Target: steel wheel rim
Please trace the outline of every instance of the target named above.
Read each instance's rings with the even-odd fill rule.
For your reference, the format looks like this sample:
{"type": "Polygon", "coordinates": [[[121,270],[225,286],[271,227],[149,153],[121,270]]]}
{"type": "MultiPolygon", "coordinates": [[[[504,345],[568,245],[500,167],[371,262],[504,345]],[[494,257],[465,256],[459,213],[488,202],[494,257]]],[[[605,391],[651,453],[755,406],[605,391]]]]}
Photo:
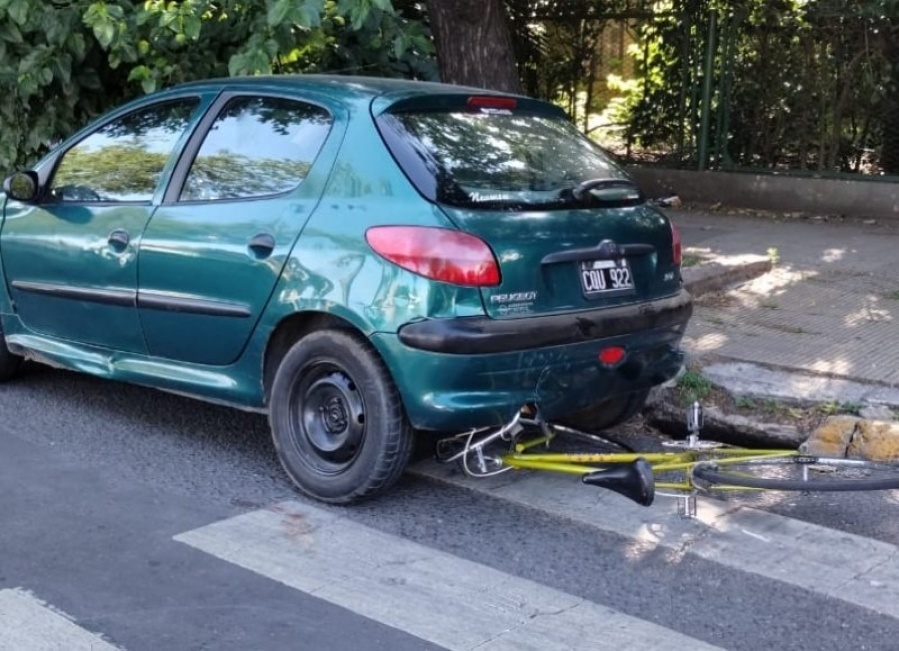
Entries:
{"type": "Polygon", "coordinates": [[[290,440],[308,467],[318,472],[328,474],[338,474],[350,468],[360,453],[365,436],[365,407],[363,398],[352,378],[339,366],[329,363],[320,363],[305,367],[293,384],[290,397],[290,440]]]}

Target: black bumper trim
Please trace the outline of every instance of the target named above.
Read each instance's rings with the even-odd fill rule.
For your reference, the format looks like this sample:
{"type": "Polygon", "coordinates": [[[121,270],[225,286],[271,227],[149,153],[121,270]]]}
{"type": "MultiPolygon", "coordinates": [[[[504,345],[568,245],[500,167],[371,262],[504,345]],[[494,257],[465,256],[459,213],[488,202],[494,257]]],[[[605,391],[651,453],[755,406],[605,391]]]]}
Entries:
{"type": "Polygon", "coordinates": [[[514,318],[497,320],[486,317],[468,317],[428,320],[406,324],[398,332],[399,340],[404,344],[415,349],[448,354],[483,354],[511,352],[549,346],[582,343],[600,339],[659,329],[685,326],[693,312],[692,298],[686,290],[681,290],[676,296],[638,304],[549,316],[514,318]]]}

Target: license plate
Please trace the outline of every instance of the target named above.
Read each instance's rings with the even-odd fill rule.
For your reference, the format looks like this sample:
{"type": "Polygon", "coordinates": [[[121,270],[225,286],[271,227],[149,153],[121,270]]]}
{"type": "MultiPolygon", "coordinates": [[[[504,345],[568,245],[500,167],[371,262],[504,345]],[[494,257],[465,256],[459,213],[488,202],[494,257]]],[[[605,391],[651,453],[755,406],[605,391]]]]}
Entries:
{"type": "Polygon", "coordinates": [[[581,263],[580,273],[583,295],[588,298],[597,298],[603,296],[613,296],[633,293],[635,289],[633,276],[626,258],[611,260],[595,260],[581,263]]]}

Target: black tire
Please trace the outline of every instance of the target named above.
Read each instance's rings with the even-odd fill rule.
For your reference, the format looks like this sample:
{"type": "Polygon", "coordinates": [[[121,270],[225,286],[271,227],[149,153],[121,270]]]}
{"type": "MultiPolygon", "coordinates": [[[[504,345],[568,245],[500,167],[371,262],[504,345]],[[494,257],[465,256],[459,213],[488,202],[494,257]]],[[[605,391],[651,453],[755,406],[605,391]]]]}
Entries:
{"type": "Polygon", "coordinates": [[[2,328],[2,323],[0,323],[0,382],[5,382],[13,378],[19,371],[22,361],[22,357],[11,353],[6,345],[5,338],[2,328]]]}
{"type": "Polygon", "coordinates": [[[399,394],[383,362],[368,342],[351,332],[339,330],[323,330],[306,336],[291,347],[282,360],[274,378],[269,405],[269,420],[277,453],[284,469],[300,490],[319,500],[332,503],[351,503],[383,493],[399,479],[407,465],[412,451],[413,434],[405,415],[399,394]]]}
{"type": "Polygon", "coordinates": [[[619,425],[629,420],[642,410],[648,398],[649,390],[642,390],[613,397],[559,419],[558,422],[563,425],[586,432],[599,432],[619,425]]]}
{"type": "Polygon", "coordinates": [[[693,479],[698,486],[711,488],[723,486],[784,491],[819,491],[828,492],[884,490],[899,489],[899,466],[862,460],[835,458],[821,458],[800,456],[775,459],[763,459],[733,463],[725,465],[710,461],[695,464],[693,471],[693,479]]]}

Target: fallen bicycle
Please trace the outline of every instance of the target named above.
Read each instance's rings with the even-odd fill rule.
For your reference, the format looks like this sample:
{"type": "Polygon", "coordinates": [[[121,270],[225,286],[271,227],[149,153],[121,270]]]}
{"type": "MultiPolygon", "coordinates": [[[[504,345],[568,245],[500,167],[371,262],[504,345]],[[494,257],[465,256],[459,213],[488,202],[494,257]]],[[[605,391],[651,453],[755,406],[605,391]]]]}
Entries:
{"type": "Polygon", "coordinates": [[[703,411],[697,402],[688,409],[687,422],[689,436],[683,441],[660,442],[659,451],[629,449],[614,440],[547,422],[534,412],[522,411],[510,422],[499,428],[473,430],[438,441],[436,458],[443,463],[457,462],[466,474],[473,477],[485,477],[522,469],[580,475],[582,483],[615,491],[644,506],[652,504],[657,493],[679,497],[684,515],[695,515],[695,495],[700,492],[719,491],[866,491],[899,489],[899,465],[868,460],[817,456],[803,450],[742,448],[700,438],[703,411]],[[548,451],[560,435],[586,440],[612,451],[586,451],[582,450],[548,451]]]}

